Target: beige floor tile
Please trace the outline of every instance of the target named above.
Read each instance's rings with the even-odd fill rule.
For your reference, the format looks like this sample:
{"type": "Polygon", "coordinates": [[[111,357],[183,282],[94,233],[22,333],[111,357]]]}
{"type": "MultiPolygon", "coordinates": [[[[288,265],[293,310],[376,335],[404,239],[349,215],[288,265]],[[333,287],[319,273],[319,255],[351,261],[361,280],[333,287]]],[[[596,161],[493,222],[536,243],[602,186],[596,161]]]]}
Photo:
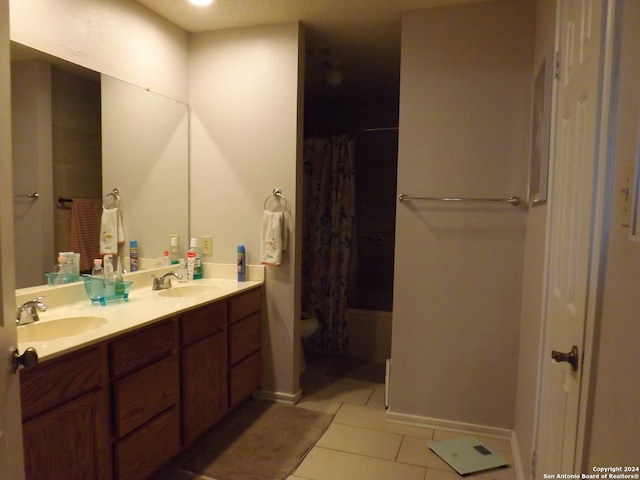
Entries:
{"type": "Polygon", "coordinates": [[[402,436],[397,434],[340,424],[332,423],[316,445],[320,447],[368,456],[391,461],[395,459],[402,440],[402,436]]]}
{"type": "Polygon", "coordinates": [[[327,449],[319,447],[314,447],[294,474],[298,477],[311,480],[417,480],[424,480],[426,470],[421,467],[409,465],[327,449]]]}
{"type": "Polygon", "coordinates": [[[322,400],[311,398],[304,398],[296,404],[296,407],[304,408],[318,412],[322,413],[326,413],[331,415],[335,415],[342,405],[342,403],[331,400],[322,400]]]}
{"type": "Polygon", "coordinates": [[[337,423],[405,435],[409,435],[430,440],[433,435],[433,429],[395,423],[389,422],[387,419],[386,410],[367,406],[364,407],[350,404],[344,404],[338,411],[333,423],[337,423]]]}
{"type": "Polygon", "coordinates": [[[427,469],[425,480],[460,480],[462,477],[456,472],[452,470],[448,471],[435,469],[427,469]]]}
{"type": "MultiPolygon", "coordinates": [[[[461,478],[452,467],[429,449],[427,445],[430,441],[405,436],[404,438],[396,461],[416,465],[427,467],[427,480],[449,480],[455,478],[459,479],[461,478]]],[[[501,480],[517,480],[516,471],[512,463],[512,457],[511,452],[505,452],[495,449],[497,453],[504,457],[510,462],[509,466],[466,475],[465,479],[477,478],[478,480],[482,479],[501,480]]]]}
{"type": "Polygon", "coordinates": [[[367,382],[343,378],[335,380],[321,388],[317,389],[309,395],[304,400],[318,402],[328,401],[357,404],[364,406],[374,393],[375,384],[367,382]]]}
{"type": "Polygon", "coordinates": [[[378,408],[384,410],[386,409],[385,404],[385,395],[384,384],[379,387],[375,388],[372,395],[366,404],[367,407],[378,408]]]}

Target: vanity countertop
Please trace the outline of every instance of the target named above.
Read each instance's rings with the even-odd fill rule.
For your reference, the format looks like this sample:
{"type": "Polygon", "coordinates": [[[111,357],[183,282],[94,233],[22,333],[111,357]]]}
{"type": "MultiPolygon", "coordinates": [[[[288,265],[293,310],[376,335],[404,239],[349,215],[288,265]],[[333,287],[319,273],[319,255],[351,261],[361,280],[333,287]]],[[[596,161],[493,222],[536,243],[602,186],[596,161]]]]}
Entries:
{"type": "Polygon", "coordinates": [[[121,301],[108,303],[104,306],[90,301],[85,295],[84,300],[50,306],[46,311],[38,313],[40,320],[33,324],[18,326],[18,349],[21,353],[30,346],[36,349],[40,362],[48,360],[154,322],[195,308],[201,305],[228,297],[263,284],[263,281],[255,281],[238,282],[234,279],[218,278],[205,278],[188,283],[177,283],[174,278],[173,288],[155,292],[147,285],[132,289],[128,302],[121,301]],[[88,322],[92,327],[83,332],[72,332],[67,336],[59,336],[46,333],[39,335],[35,331],[34,339],[24,339],[28,336],[21,333],[19,329],[29,329],[32,325],[45,331],[56,331],[43,325],[63,318],[65,323],[74,322],[68,318],[77,318],[79,322],[88,322]],[[188,295],[178,296],[180,290],[186,288],[188,295]]]}

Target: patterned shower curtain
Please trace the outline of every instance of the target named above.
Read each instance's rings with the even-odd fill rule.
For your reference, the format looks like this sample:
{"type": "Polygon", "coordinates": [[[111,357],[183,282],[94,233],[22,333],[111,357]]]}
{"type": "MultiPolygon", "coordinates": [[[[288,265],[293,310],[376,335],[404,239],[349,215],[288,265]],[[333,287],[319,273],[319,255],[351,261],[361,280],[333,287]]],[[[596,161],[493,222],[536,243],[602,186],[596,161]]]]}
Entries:
{"type": "Polygon", "coordinates": [[[348,337],[346,323],[347,287],[354,234],[355,200],[354,173],[354,137],[343,134],[324,138],[311,138],[304,141],[304,212],[302,252],[302,311],[317,316],[321,325],[315,335],[306,341],[306,347],[312,351],[336,354],[346,352],[348,337]]]}

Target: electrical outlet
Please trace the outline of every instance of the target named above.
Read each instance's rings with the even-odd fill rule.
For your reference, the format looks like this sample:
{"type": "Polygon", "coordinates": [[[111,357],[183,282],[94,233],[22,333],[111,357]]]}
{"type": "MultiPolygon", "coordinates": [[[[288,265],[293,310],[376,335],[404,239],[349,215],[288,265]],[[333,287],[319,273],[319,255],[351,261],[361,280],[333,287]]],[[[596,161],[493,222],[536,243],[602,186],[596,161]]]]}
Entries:
{"type": "Polygon", "coordinates": [[[203,255],[211,255],[212,253],[212,237],[210,236],[202,236],[201,238],[202,252],[203,255]]]}

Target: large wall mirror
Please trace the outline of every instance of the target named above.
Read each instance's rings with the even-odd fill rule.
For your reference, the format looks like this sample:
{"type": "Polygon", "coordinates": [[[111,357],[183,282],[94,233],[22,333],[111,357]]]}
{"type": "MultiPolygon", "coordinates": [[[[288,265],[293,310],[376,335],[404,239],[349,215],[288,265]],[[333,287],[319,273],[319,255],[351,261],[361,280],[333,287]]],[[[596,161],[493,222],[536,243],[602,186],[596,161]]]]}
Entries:
{"type": "MultiPolygon", "coordinates": [[[[101,204],[113,189],[118,189],[125,242],[120,248],[120,257],[127,258],[129,241],[138,240],[139,254],[150,266],[169,247],[169,235],[178,235],[183,252],[188,240],[188,108],[185,104],[139,87],[78,66],[12,42],[12,123],[14,212],[16,259],[16,288],[42,285],[45,281],[44,273],[50,271],[60,251],[71,251],[71,226],[72,210],[85,201],[74,204],[73,199],[93,199],[101,204]]],[[[80,218],[77,209],[73,217],[80,218]]]]}

